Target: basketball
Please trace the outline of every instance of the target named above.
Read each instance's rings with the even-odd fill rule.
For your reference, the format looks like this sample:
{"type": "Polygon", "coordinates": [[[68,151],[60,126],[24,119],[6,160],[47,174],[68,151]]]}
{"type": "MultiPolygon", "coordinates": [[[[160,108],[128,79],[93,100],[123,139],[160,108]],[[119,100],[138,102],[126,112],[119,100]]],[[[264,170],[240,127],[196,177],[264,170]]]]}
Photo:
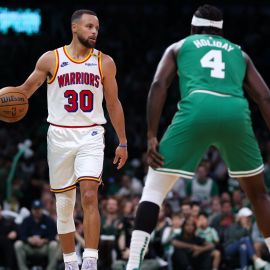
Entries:
{"type": "Polygon", "coordinates": [[[28,101],[27,97],[23,94],[19,92],[11,91],[5,91],[5,90],[0,92],[0,120],[5,122],[10,123],[16,122],[22,119],[26,114],[28,110],[28,101]]]}

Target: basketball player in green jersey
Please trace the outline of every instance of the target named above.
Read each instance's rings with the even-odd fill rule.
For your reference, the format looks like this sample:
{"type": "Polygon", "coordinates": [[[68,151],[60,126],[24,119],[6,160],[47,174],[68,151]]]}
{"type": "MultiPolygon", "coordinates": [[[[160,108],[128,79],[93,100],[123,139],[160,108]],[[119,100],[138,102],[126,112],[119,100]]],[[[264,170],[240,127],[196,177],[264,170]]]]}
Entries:
{"type": "MultiPolygon", "coordinates": [[[[223,16],[220,10],[212,6],[205,5],[198,8],[192,19],[190,36],[168,47],[159,64],[151,86],[147,104],[148,140],[148,158],[149,168],[143,193],[137,212],[131,243],[129,260],[127,266],[127,270],[139,269],[149,242],[150,235],[156,225],[159,209],[166,195],[180,176],[187,178],[193,178],[195,170],[206,150],[213,144],[217,148],[228,167],[229,175],[238,179],[254,209],[259,227],[265,238],[267,246],[270,250],[270,200],[265,188],[263,176],[263,161],[252,129],[248,104],[243,92],[243,87],[258,105],[267,125],[270,129],[270,91],[257,71],[248,55],[242,51],[240,47],[222,37],[223,16]],[[173,79],[178,73],[179,79],[181,101],[178,105],[178,110],[159,144],[156,136],[160,117],[169,87],[173,79]]],[[[182,244],[198,253],[204,250],[195,245],[182,244]]]]}

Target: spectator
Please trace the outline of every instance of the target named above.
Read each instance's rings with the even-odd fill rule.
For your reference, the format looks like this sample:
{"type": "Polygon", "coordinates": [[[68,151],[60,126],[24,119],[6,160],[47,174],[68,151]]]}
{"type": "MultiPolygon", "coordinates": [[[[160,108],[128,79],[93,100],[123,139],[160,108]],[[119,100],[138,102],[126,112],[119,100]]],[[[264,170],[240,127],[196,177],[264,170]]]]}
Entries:
{"type": "Polygon", "coordinates": [[[207,270],[211,269],[211,258],[210,253],[214,246],[213,244],[209,243],[202,238],[196,235],[196,224],[193,218],[190,217],[184,221],[181,234],[175,237],[172,243],[174,247],[173,261],[174,269],[189,270],[187,269],[202,270],[207,270]]]}
{"type": "Polygon", "coordinates": [[[98,269],[104,269],[108,270],[112,268],[111,267],[113,260],[112,256],[116,246],[117,239],[119,235],[120,227],[120,219],[118,203],[117,199],[111,197],[106,200],[103,213],[101,215],[101,228],[100,235],[99,254],[98,269]]]}
{"type": "Polygon", "coordinates": [[[183,213],[185,219],[189,217],[191,214],[191,204],[187,201],[183,201],[185,202],[182,202],[181,208],[181,212],[183,213]]]}
{"type": "Polygon", "coordinates": [[[184,221],[184,215],[180,212],[175,212],[177,213],[173,213],[171,219],[171,226],[167,226],[164,230],[162,237],[162,246],[163,244],[165,258],[168,263],[168,270],[172,270],[173,269],[172,260],[172,255],[174,251],[173,244],[172,246],[172,241],[176,236],[180,234],[182,230],[182,226],[184,221]]]}
{"type": "Polygon", "coordinates": [[[167,205],[163,204],[159,212],[158,221],[157,225],[155,229],[151,235],[151,240],[150,244],[154,251],[155,252],[155,256],[158,256],[159,258],[163,258],[165,257],[163,244],[162,241],[164,230],[169,226],[171,226],[171,219],[167,216],[166,211],[166,206],[167,205]]]}
{"type": "Polygon", "coordinates": [[[266,257],[269,261],[269,252],[264,240],[263,236],[259,230],[257,223],[258,222],[254,222],[252,228],[252,233],[251,235],[255,251],[255,253],[258,257],[262,258],[266,257]]]}
{"type": "Polygon", "coordinates": [[[120,190],[115,194],[118,196],[125,196],[140,195],[142,192],[142,183],[135,177],[131,177],[130,175],[126,174],[124,174],[121,178],[121,186],[120,190]]]}
{"type": "Polygon", "coordinates": [[[218,243],[219,245],[219,237],[217,231],[213,228],[209,226],[208,221],[208,216],[206,213],[202,212],[199,215],[197,222],[197,229],[196,234],[200,237],[204,239],[208,242],[212,244],[213,244],[214,247],[211,253],[211,257],[213,258],[212,263],[212,270],[218,270],[219,268],[220,263],[221,259],[221,253],[217,248],[218,243]]]}
{"type": "Polygon", "coordinates": [[[204,165],[200,165],[197,169],[196,174],[193,180],[192,181],[188,181],[186,188],[186,192],[187,196],[190,196],[190,200],[193,201],[200,202],[204,207],[208,207],[211,201],[211,198],[218,196],[219,193],[217,184],[215,182],[212,178],[208,177],[208,170],[206,166],[204,165]]]}
{"type": "Polygon", "coordinates": [[[239,263],[242,270],[247,269],[249,260],[253,261],[255,269],[260,269],[264,268],[267,264],[267,262],[256,256],[251,238],[252,221],[251,220],[252,211],[249,208],[245,207],[240,209],[237,215],[237,222],[236,222],[230,226],[227,232],[224,245],[225,257],[231,257],[239,254],[239,263]]]}
{"type": "Polygon", "coordinates": [[[51,218],[43,213],[43,208],[42,204],[40,200],[33,200],[31,208],[31,215],[25,218],[20,226],[19,230],[20,234],[19,240],[15,242],[15,250],[18,263],[19,270],[29,270],[27,264],[29,257],[38,257],[47,258],[48,262],[46,266],[46,270],[55,270],[56,268],[58,257],[58,244],[55,239],[57,234],[55,221],[51,218]]]}
{"type": "Polygon", "coordinates": [[[215,228],[217,231],[221,241],[223,243],[224,235],[227,229],[234,221],[234,216],[232,212],[232,206],[230,201],[222,201],[221,206],[221,212],[215,217],[210,225],[210,226],[215,228]]]}
{"type": "Polygon", "coordinates": [[[209,224],[211,224],[213,219],[220,214],[221,210],[221,206],[220,199],[219,197],[216,197],[212,199],[211,204],[209,216],[208,218],[209,224]]]}
{"type": "Polygon", "coordinates": [[[17,238],[17,227],[13,219],[6,218],[2,213],[2,207],[0,203],[0,267],[3,266],[10,270],[12,270],[16,268],[15,257],[15,255],[13,247],[14,243],[17,238]]]}
{"type": "Polygon", "coordinates": [[[201,212],[201,207],[200,203],[197,202],[193,202],[191,208],[191,215],[194,219],[196,223],[197,221],[199,216],[200,210],[201,212]]]}

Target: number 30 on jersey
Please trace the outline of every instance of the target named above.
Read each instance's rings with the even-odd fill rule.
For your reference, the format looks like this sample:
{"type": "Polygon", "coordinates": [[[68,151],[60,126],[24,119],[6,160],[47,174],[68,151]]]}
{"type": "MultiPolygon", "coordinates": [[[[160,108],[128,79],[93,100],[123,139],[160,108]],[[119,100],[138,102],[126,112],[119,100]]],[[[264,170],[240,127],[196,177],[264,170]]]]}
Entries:
{"type": "Polygon", "coordinates": [[[64,105],[65,110],[69,112],[75,112],[79,109],[78,108],[84,112],[91,112],[93,109],[93,100],[94,96],[92,92],[89,90],[83,90],[78,94],[76,91],[72,90],[66,90],[64,93],[64,97],[67,98],[68,104],[64,105]]]}

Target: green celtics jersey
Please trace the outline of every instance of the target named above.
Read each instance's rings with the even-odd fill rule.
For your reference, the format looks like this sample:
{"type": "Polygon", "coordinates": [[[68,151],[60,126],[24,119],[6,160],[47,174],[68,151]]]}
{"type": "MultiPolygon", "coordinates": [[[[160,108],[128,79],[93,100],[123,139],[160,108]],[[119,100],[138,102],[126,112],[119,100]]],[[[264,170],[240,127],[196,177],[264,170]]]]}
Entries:
{"type": "Polygon", "coordinates": [[[220,36],[214,35],[191,35],[184,40],[177,56],[177,62],[180,85],[181,99],[185,97],[195,90],[205,90],[212,91],[217,93],[239,97],[243,97],[243,81],[246,70],[246,63],[242,53],[241,49],[238,45],[234,44],[220,36]]]}

